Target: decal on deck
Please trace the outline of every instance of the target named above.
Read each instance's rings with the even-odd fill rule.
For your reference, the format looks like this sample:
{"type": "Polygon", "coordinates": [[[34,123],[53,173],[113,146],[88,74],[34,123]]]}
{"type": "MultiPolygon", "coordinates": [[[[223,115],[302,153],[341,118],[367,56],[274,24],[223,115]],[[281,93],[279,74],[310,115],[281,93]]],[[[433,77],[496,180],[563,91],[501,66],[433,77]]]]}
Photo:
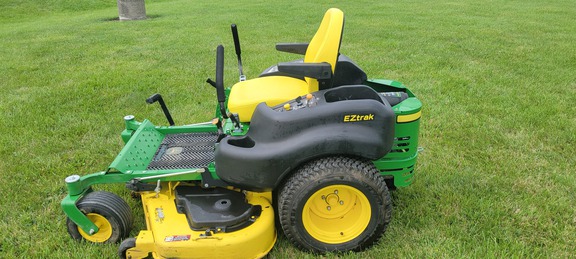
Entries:
{"type": "Polygon", "coordinates": [[[176,235],[172,236],[167,236],[164,241],[167,242],[187,241],[190,240],[191,235],[176,235]]]}

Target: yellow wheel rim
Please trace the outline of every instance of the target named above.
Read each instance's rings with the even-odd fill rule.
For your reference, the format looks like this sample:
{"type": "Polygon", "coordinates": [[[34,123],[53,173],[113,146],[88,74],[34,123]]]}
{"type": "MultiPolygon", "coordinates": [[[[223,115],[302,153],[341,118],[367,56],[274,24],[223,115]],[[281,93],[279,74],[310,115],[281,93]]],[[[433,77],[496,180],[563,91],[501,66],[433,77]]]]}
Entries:
{"type": "Polygon", "coordinates": [[[112,227],[110,223],[104,216],[94,213],[89,213],[85,216],[91,221],[99,228],[98,232],[91,235],[85,232],[80,228],[78,227],[79,232],[83,238],[91,242],[100,243],[107,241],[112,235],[112,227]]]}
{"type": "Polygon", "coordinates": [[[371,216],[371,206],[366,196],[360,191],[353,187],[345,185],[332,185],[323,188],[312,194],[304,206],[302,214],[302,219],[304,227],[309,234],[318,241],[330,244],[340,244],[352,240],[362,234],[370,222],[371,216]]]}

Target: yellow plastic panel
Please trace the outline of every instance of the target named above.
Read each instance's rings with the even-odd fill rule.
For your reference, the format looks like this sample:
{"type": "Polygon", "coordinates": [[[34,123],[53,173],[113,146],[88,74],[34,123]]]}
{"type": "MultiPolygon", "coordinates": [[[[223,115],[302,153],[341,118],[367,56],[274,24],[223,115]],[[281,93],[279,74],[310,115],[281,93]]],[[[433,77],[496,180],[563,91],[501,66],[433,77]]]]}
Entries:
{"type": "Polygon", "coordinates": [[[302,80],[294,78],[282,76],[270,76],[268,77],[262,77],[240,82],[234,85],[231,90],[228,102],[228,108],[230,112],[238,114],[241,122],[249,122],[256,107],[259,103],[264,102],[270,107],[306,94],[308,93],[308,84],[302,80]]]}

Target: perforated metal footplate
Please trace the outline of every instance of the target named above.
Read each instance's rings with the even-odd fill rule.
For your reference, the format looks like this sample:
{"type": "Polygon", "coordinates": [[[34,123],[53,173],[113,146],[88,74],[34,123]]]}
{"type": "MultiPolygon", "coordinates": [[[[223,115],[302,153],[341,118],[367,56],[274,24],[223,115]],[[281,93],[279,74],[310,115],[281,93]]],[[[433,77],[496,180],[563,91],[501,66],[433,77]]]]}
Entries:
{"type": "Polygon", "coordinates": [[[209,164],[214,161],[214,146],[218,137],[218,133],[182,133],[178,134],[170,134],[166,135],[157,151],[147,169],[152,170],[183,169],[200,168],[205,167],[209,164]]]}

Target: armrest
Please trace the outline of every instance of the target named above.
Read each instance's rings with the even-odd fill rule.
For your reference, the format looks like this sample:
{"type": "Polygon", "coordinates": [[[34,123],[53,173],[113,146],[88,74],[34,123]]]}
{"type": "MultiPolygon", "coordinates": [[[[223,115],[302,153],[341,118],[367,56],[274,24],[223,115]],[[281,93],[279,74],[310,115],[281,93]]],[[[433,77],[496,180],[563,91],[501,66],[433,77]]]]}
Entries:
{"type": "Polygon", "coordinates": [[[276,50],[289,53],[305,55],[309,43],[280,43],[276,44],[276,50]]]}
{"type": "Polygon", "coordinates": [[[332,77],[332,72],[331,65],[325,62],[319,63],[301,63],[286,62],[278,64],[278,71],[289,74],[297,76],[307,77],[314,78],[320,80],[330,80],[332,77]]]}

